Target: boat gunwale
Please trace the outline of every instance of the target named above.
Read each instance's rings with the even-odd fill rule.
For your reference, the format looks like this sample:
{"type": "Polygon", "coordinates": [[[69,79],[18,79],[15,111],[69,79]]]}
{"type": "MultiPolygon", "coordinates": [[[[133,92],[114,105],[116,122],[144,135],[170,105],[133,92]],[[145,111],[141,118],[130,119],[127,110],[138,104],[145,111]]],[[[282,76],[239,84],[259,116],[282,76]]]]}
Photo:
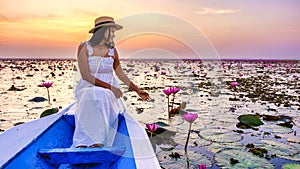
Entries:
{"type": "MultiPolygon", "coordinates": [[[[52,128],[55,124],[59,122],[59,120],[63,118],[65,114],[75,103],[72,103],[67,107],[59,112],[59,113],[51,115],[48,117],[53,116],[57,116],[50,125],[46,127],[38,133],[37,132],[36,137],[32,138],[31,141],[26,144],[22,147],[20,147],[19,151],[15,152],[11,157],[8,157],[9,159],[3,163],[0,167],[0,168],[4,168],[8,165],[23,152],[29,148],[32,145],[48,131],[48,129],[52,128]]],[[[32,121],[31,122],[38,120],[40,119],[36,119],[32,121]]],[[[21,124],[21,125],[25,125],[28,123],[23,123],[25,124],[21,124]]],[[[5,133],[5,132],[1,134],[1,135],[5,133]]],[[[13,129],[14,127],[10,128],[13,129]]],[[[8,131],[11,129],[7,130],[8,131]]],[[[43,116],[42,118],[44,118],[43,116]]]]}

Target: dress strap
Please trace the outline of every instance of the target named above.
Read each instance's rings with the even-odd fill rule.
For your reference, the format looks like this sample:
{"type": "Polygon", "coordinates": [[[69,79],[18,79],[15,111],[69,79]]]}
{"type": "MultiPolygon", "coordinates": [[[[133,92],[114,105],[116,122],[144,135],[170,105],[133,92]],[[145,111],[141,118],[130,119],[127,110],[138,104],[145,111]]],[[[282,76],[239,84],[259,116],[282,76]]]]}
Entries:
{"type": "Polygon", "coordinates": [[[87,47],[89,57],[90,56],[93,54],[93,49],[89,42],[87,40],[85,43],[87,47]]]}
{"type": "Polygon", "coordinates": [[[108,55],[111,57],[115,56],[114,55],[114,50],[116,49],[112,48],[109,48],[108,55]]]}

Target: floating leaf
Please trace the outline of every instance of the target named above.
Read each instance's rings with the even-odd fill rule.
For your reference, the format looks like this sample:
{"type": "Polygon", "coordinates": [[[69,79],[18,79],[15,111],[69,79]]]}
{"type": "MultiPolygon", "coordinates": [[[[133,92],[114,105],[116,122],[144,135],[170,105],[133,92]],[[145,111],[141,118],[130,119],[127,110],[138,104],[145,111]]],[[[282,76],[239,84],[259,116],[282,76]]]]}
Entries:
{"type": "MultiPolygon", "coordinates": [[[[153,145],[157,144],[155,145],[160,145],[164,143],[168,144],[175,145],[175,144],[171,138],[172,137],[176,134],[176,132],[165,129],[165,128],[160,127],[153,133],[153,137],[151,138],[151,142],[153,145]]],[[[150,135],[150,133],[147,129],[146,131],[148,135],[149,137],[150,135]]]]}
{"type": "Polygon", "coordinates": [[[238,142],[233,142],[235,143],[213,143],[205,147],[208,149],[208,150],[214,153],[219,152],[221,150],[226,149],[230,148],[228,149],[240,149],[244,148],[244,145],[242,143],[238,142]]]}
{"type": "Polygon", "coordinates": [[[159,122],[161,121],[154,123],[160,126],[160,127],[164,127],[169,126],[169,125],[163,122],[159,122]]]}
{"type": "MultiPolygon", "coordinates": [[[[187,145],[192,146],[206,146],[211,144],[212,142],[210,141],[199,137],[197,133],[193,132],[191,132],[190,135],[189,144],[187,145]]],[[[175,138],[174,136],[174,141],[179,144],[181,145],[185,145],[187,137],[187,132],[184,134],[180,133],[176,133],[175,138]]]]}
{"type": "Polygon", "coordinates": [[[250,114],[246,114],[248,115],[242,115],[238,117],[239,121],[244,124],[252,127],[253,126],[259,126],[263,124],[263,122],[261,121],[259,116],[250,114]]]}
{"type": "Polygon", "coordinates": [[[163,151],[170,151],[174,149],[174,146],[173,146],[166,144],[161,144],[160,146],[159,144],[159,148],[163,151]]]}
{"type": "MultiPolygon", "coordinates": [[[[287,156],[284,158],[291,160],[300,161],[300,153],[297,154],[292,156],[287,156]]],[[[297,149],[298,152],[300,152],[300,144],[298,143],[290,143],[288,144],[292,146],[296,149],[297,149]]]]}
{"type": "Polygon", "coordinates": [[[40,116],[40,118],[53,114],[57,113],[59,110],[58,108],[51,108],[53,109],[48,109],[43,112],[40,116]]]}
{"type": "Polygon", "coordinates": [[[20,88],[13,86],[15,85],[10,85],[12,86],[7,90],[10,91],[21,91],[27,89],[25,88],[20,88]]]}
{"type": "Polygon", "coordinates": [[[294,127],[293,126],[292,122],[286,122],[282,123],[278,123],[277,125],[284,127],[290,128],[294,127]]]}
{"type": "Polygon", "coordinates": [[[218,121],[226,123],[233,123],[231,124],[238,122],[237,118],[236,120],[236,115],[230,114],[218,114],[215,118],[216,121],[218,121]]]}
{"type": "Polygon", "coordinates": [[[198,169],[198,165],[201,164],[206,164],[206,166],[212,166],[212,163],[210,159],[204,155],[193,151],[187,151],[188,156],[187,158],[186,154],[184,150],[174,150],[170,151],[162,151],[157,154],[157,157],[161,166],[165,168],[170,168],[174,169],[187,168],[188,164],[190,167],[188,168],[196,169],[198,169]],[[177,157],[180,157],[178,158],[174,158],[174,154],[176,154],[177,157]]]}
{"type": "Polygon", "coordinates": [[[34,98],[27,101],[32,102],[41,102],[46,101],[48,100],[43,97],[34,97],[34,98]]]}
{"type": "Polygon", "coordinates": [[[217,162],[217,165],[221,168],[240,169],[259,168],[270,169],[274,169],[274,165],[267,160],[263,158],[259,158],[259,157],[254,155],[251,153],[240,150],[230,149],[226,149],[216,153],[214,157],[217,162]],[[229,162],[233,160],[237,160],[237,163],[233,165],[229,162]]]}
{"type": "Polygon", "coordinates": [[[269,125],[265,125],[261,127],[262,130],[266,130],[270,131],[271,129],[272,133],[291,133],[293,130],[290,128],[280,126],[278,125],[273,124],[269,125]]]}
{"type": "Polygon", "coordinates": [[[294,147],[287,144],[282,143],[277,141],[267,140],[259,140],[264,143],[266,143],[260,146],[264,148],[265,148],[272,154],[276,154],[276,156],[279,156],[284,158],[286,156],[292,156],[298,153],[298,150],[294,147]]]}
{"type": "Polygon", "coordinates": [[[282,169],[299,169],[300,168],[300,164],[286,164],[282,166],[282,169]]]}
{"type": "MultiPolygon", "coordinates": [[[[212,127],[212,128],[216,126],[220,127],[224,127],[226,128],[230,126],[234,126],[234,125],[237,121],[238,123],[237,116],[233,114],[226,114],[218,112],[214,112],[216,113],[209,113],[207,118],[204,115],[205,120],[205,123],[207,123],[207,127],[212,127]],[[210,124],[209,124],[206,122],[210,122],[210,124]]],[[[201,120],[201,122],[204,121],[204,120],[201,120]]],[[[202,119],[201,115],[200,118],[201,119],[202,119]]]]}
{"type": "Polygon", "coordinates": [[[283,115],[274,116],[272,115],[264,115],[266,114],[262,115],[263,119],[263,120],[270,121],[278,121],[291,122],[292,121],[292,117],[287,116],[283,115]]]}
{"type": "Polygon", "coordinates": [[[292,134],[279,134],[275,135],[276,137],[285,138],[286,138],[288,142],[299,143],[300,143],[300,137],[298,136],[296,136],[292,134]]]}
{"type": "Polygon", "coordinates": [[[239,134],[227,129],[211,128],[209,129],[204,129],[200,131],[200,135],[204,138],[208,140],[210,140],[214,142],[227,143],[229,143],[239,141],[242,139],[242,136],[239,134]]]}
{"type": "Polygon", "coordinates": [[[227,128],[229,128],[234,125],[231,123],[222,122],[218,121],[213,121],[212,123],[207,125],[208,128],[218,126],[224,128],[222,127],[227,128]]]}

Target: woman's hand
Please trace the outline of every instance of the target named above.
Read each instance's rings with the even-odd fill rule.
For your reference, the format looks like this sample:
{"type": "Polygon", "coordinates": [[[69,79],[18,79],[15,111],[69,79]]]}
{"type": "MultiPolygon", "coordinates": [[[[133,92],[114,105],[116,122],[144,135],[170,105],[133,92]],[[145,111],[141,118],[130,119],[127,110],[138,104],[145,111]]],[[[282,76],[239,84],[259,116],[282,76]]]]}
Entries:
{"type": "Polygon", "coordinates": [[[123,95],[121,90],[119,88],[112,86],[111,85],[111,90],[117,98],[123,97],[121,96],[123,95]]]}
{"type": "Polygon", "coordinates": [[[144,101],[150,101],[150,97],[148,93],[146,91],[142,90],[138,90],[137,93],[142,99],[144,101]]]}

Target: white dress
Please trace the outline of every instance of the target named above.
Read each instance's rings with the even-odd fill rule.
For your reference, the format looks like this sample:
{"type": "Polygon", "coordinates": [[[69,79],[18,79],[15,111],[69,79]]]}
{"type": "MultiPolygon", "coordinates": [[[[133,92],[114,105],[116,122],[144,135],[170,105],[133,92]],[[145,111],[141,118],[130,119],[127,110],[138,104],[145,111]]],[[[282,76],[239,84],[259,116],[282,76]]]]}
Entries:
{"type": "MultiPolygon", "coordinates": [[[[76,125],[73,138],[73,147],[80,145],[91,145],[97,143],[103,144],[106,146],[112,146],[115,135],[116,135],[118,122],[118,114],[121,113],[124,115],[132,145],[134,155],[136,159],[142,159],[136,161],[138,168],[143,168],[149,164],[147,167],[155,169],[160,167],[148,137],[144,129],[132,118],[128,114],[123,100],[116,98],[112,91],[104,88],[93,85],[81,78],[79,81],[75,90],[76,104],[77,109],[75,115],[75,125],[76,125]],[[149,167],[150,165],[154,167],[149,167]]],[[[87,42],[86,42],[88,53],[88,61],[91,74],[97,78],[116,87],[119,87],[118,83],[114,76],[113,61],[114,49],[110,49],[108,53],[110,57],[92,56],[93,52],[91,45],[87,42]]]]}

